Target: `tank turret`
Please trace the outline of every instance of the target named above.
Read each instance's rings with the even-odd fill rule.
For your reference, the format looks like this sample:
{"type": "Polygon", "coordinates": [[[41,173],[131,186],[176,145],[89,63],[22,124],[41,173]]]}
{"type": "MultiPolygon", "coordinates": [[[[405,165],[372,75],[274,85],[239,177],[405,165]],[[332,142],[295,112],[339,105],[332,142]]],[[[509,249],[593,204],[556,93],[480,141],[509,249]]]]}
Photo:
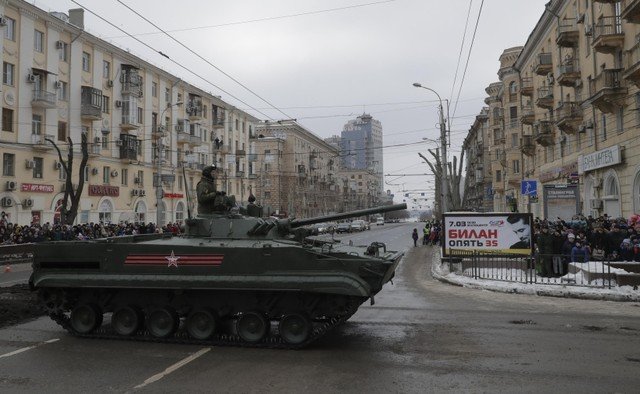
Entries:
{"type": "Polygon", "coordinates": [[[241,239],[245,238],[252,239],[260,238],[273,239],[286,237],[290,235],[296,238],[304,238],[304,232],[296,232],[295,230],[304,226],[329,221],[339,220],[406,209],[406,203],[389,205],[348,212],[303,219],[288,219],[266,218],[248,217],[235,212],[219,212],[212,214],[202,215],[186,221],[186,232],[187,236],[241,239]]]}

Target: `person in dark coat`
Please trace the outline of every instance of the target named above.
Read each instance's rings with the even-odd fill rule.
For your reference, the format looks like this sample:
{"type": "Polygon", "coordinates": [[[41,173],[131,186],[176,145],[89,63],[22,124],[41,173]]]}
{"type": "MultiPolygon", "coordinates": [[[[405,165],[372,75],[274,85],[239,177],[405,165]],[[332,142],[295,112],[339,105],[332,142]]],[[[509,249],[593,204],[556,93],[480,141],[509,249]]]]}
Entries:
{"type": "Polygon", "coordinates": [[[618,249],[618,254],[620,257],[621,261],[633,261],[634,259],[634,253],[633,248],[629,239],[624,239],[620,245],[618,249]]]}
{"type": "Polygon", "coordinates": [[[412,238],[414,242],[414,247],[417,247],[417,241],[419,238],[419,236],[416,228],[413,229],[412,238]]]}
{"type": "Polygon", "coordinates": [[[539,263],[540,267],[539,270],[540,274],[544,277],[548,277],[552,276],[553,271],[552,262],[554,251],[554,239],[553,235],[549,233],[549,228],[546,226],[542,226],[541,231],[537,236],[536,244],[537,244],[539,255],[539,263]]]}
{"type": "Polygon", "coordinates": [[[571,261],[574,262],[582,262],[580,263],[588,262],[590,258],[588,250],[585,246],[581,240],[576,240],[571,252],[571,261]]]}

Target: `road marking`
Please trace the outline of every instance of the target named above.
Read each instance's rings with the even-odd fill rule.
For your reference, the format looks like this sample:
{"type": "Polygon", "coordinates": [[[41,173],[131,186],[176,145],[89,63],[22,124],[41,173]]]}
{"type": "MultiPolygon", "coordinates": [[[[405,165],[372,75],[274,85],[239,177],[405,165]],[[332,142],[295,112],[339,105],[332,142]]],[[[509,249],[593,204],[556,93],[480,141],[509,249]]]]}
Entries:
{"type": "Polygon", "coordinates": [[[211,350],[211,348],[204,348],[199,351],[184,359],[172,365],[166,369],[164,371],[149,378],[139,385],[134,387],[134,389],[142,388],[161,379],[165,376],[173,372],[192,361],[198,358],[211,350]]]}
{"type": "Polygon", "coordinates": [[[53,343],[59,341],[59,339],[55,338],[57,339],[53,339],[45,341],[36,345],[31,346],[19,349],[12,352],[1,355],[0,354],[0,358],[4,358],[19,354],[38,347],[47,344],[53,343]]]}

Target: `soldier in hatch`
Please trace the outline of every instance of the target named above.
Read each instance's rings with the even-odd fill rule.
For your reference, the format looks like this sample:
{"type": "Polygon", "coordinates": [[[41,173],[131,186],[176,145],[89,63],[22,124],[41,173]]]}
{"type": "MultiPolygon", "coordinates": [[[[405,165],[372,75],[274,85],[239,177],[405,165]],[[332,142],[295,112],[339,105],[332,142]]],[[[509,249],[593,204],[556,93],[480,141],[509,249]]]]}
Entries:
{"type": "Polygon", "coordinates": [[[216,197],[221,197],[221,192],[216,191],[214,172],[216,169],[216,165],[204,167],[201,180],[198,183],[196,188],[198,204],[198,214],[211,214],[215,211],[214,207],[216,203],[216,197]]]}

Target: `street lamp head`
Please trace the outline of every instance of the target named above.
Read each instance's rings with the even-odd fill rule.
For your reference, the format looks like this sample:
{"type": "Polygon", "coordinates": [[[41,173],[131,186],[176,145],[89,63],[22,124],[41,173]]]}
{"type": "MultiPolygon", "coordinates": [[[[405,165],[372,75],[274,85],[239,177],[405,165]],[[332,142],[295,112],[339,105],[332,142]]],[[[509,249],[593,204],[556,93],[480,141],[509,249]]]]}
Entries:
{"type": "Polygon", "coordinates": [[[413,85],[415,87],[421,87],[423,86],[419,83],[418,82],[414,82],[413,85]]]}

